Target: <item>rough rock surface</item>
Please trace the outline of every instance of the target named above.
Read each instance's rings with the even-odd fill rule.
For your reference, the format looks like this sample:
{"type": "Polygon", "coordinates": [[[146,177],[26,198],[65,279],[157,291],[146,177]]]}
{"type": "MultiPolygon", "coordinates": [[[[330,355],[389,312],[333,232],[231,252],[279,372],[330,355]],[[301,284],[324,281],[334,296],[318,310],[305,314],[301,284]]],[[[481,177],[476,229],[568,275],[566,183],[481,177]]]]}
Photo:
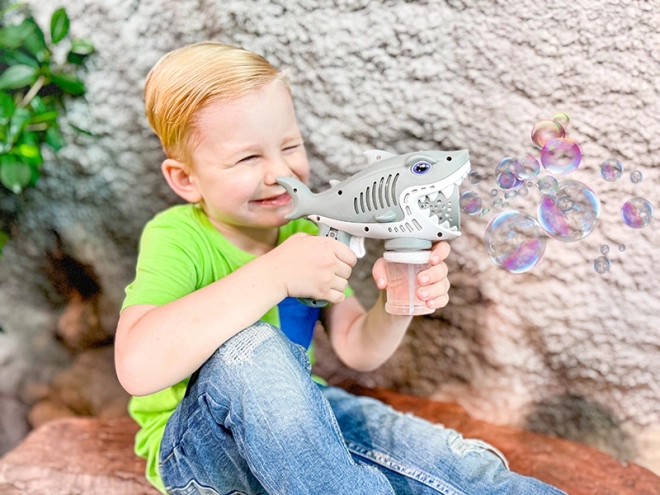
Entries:
{"type": "MultiPolygon", "coordinates": [[[[306,138],[315,187],[362,169],[362,152],[375,147],[399,153],[426,148],[469,148],[474,169],[489,177],[475,188],[485,199],[494,183],[491,170],[502,157],[537,153],[528,135],[535,122],[565,110],[572,118],[568,134],[582,145],[583,164],[571,177],[589,184],[600,196],[603,211],[597,231],[578,243],[549,242],[544,260],[530,273],[515,275],[495,267],[484,253],[481,240],[490,215],[463,217],[463,237],[453,242],[450,264],[451,305],[430,318],[416,319],[398,354],[382,369],[369,375],[347,374],[320,338],[320,371],[335,381],[350,376],[362,382],[458,402],[480,419],[565,436],[660,471],[660,333],[656,330],[660,304],[660,229],[656,219],[646,229],[632,230],[621,223],[619,209],[626,198],[643,195],[658,208],[660,81],[660,13],[653,2],[588,0],[548,2],[442,1],[357,1],[177,0],[132,1],[63,0],[75,35],[89,37],[98,49],[85,76],[88,95],[70,105],[68,120],[94,136],[69,133],[70,144],[45,165],[43,180],[22,198],[16,237],[7,245],[0,268],[0,363],[3,378],[0,395],[21,396],[23,383],[48,382],[72,358],[52,336],[70,292],[59,290],[53,270],[59,250],[86,268],[99,288],[99,307],[107,308],[99,325],[111,335],[124,286],[130,281],[140,228],[155,212],[176,201],[157,172],[162,153],[143,116],[141,92],[145,75],[163,53],[187,43],[211,38],[245,46],[290,71],[301,129],[306,138]],[[599,162],[610,157],[621,159],[627,172],[619,182],[604,182],[597,173],[599,162]],[[591,266],[602,244],[611,245],[612,271],[598,276],[591,266]],[[626,174],[636,168],[644,173],[644,181],[633,185],[626,174]],[[623,253],[615,249],[620,242],[628,247],[623,253]]],[[[370,242],[371,254],[357,269],[352,283],[366,305],[376,298],[368,270],[381,246],[370,242]]],[[[28,1],[45,27],[56,4],[32,0],[28,1]]],[[[531,212],[540,195],[532,188],[528,197],[511,200],[512,207],[531,212]]]]}
{"type": "MultiPolygon", "coordinates": [[[[144,462],[133,454],[132,449],[136,425],[129,418],[110,420],[84,418],[67,418],[48,423],[31,434],[23,443],[0,460],[0,492],[9,495],[67,495],[78,493],[89,495],[149,495],[158,493],[143,480],[144,462]]],[[[508,458],[512,470],[550,483],[573,495],[660,495],[660,478],[649,471],[634,464],[623,465],[614,459],[591,448],[563,440],[546,437],[538,434],[493,425],[471,418],[463,408],[457,404],[437,402],[384,390],[373,390],[353,386],[352,392],[374,396],[402,411],[409,412],[457,430],[467,438],[481,438],[499,448],[508,458]]]]}

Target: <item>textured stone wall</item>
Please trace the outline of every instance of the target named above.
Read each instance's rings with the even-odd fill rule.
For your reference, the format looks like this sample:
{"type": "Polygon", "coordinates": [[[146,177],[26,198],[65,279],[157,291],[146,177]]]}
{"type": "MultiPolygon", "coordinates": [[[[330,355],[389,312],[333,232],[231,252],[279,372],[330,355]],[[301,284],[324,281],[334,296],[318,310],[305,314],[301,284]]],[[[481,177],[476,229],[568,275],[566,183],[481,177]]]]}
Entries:
{"type": "MultiPolygon", "coordinates": [[[[657,219],[641,231],[627,228],[618,212],[624,200],[639,194],[658,207],[660,115],[660,13],[654,1],[459,1],[398,1],[135,0],[62,0],[72,19],[72,32],[92,39],[98,50],[85,77],[89,91],[84,100],[70,104],[69,119],[95,136],[75,135],[57,159],[49,162],[38,189],[25,194],[17,238],[9,244],[0,267],[2,298],[0,305],[0,362],[3,368],[0,398],[21,395],[25,382],[45,380],[69,359],[52,338],[56,317],[66,301],[44,265],[45,253],[62,252],[91,270],[101,288],[105,329],[111,334],[125,284],[130,280],[140,226],[155,212],[175,201],[157,172],[162,153],[142,114],[142,91],[145,74],[163,53],[187,43],[210,39],[241,45],[290,70],[299,119],[313,168],[313,185],[321,189],[330,178],[342,178],[364,167],[363,151],[375,148],[401,153],[421,149],[470,149],[473,168],[488,177],[475,189],[486,199],[494,183],[493,168],[502,157],[536,153],[528,136],[534,123],[564,110],[572,117],[568,135],[580,143],[584,156],[581,168],[570,177],[588,183],[602,199],[602,216],[596,232],[578,243],[549,242],[544,260],[530,273],[515,275],[495,267],[483,252],[482,237],[491,215],[462,218],[464,236],[453,242],[450,260],[451,304],[431,318],[417,319],[398,353],[378,372],[360,375],[346,371],[328,349],[327,339],[319,336],[319,372],[336,382],[349,376],[365,383],[459,402],[478,418],[576,439],[660,471],[660,275],[660,230],[657,219]],[[627,170],[640,169],[645,177],[641,183],[602,181],[597,172],[600,161],[611,156],[622,160],[627,170]],[[611,272],[598,276],[590,265],[604,243],[613,249],[611,272]],[[628,247],[622,254],[615,249],[620,242],[628,247]]],[[[370,266],[382,247],[370,241],[370,254],[355,273],[352,281],[365,305],[376,296],[369,274],[370,266]]],[[[513,201],[510,207],[533,212],[538,190],[513,201]]],[[[29,0],[40,20],[47,21],[55,3],[29,0]]]]}

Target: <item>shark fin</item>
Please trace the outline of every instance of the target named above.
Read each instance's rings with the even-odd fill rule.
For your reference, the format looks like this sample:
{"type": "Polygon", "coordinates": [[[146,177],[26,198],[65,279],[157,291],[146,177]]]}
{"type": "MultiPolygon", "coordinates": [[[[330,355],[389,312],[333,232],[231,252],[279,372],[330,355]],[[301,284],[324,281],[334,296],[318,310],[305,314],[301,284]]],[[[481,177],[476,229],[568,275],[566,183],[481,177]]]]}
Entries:
{"type": "Polygon", "coordinates": [[[397,156],[397,155],[386,151],[380,150],[370,150],[363,153],[367,158],[369,166],[370,165],[376,162],[397,156]]]}

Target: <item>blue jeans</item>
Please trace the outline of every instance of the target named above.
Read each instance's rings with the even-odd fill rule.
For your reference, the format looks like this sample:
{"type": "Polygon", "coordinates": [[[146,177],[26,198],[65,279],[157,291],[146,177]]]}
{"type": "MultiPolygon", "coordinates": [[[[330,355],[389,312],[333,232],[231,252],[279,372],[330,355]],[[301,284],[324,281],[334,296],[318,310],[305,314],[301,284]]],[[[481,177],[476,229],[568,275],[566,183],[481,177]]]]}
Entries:
{"type": "Polygon", "coordinates": [[[340,495],[423,494],[467,495],[495,494],[518,495],[563,494],[559,490],[532,478],[522,476],[508,470],[503,456],[493,447],[479,440],[463,439],[459,433],[408,414],[403,414],[375,399],[351,395],[340,388],[319,386],[311,378],[311,368],[304,348],[291,342],[278,328],[260,322],[245,329],[222,345],[191,379],[186,395],[168,422],[161,446],[160,473],[170,495],[263,494],[301,495],[306,494],[340,495]]]}

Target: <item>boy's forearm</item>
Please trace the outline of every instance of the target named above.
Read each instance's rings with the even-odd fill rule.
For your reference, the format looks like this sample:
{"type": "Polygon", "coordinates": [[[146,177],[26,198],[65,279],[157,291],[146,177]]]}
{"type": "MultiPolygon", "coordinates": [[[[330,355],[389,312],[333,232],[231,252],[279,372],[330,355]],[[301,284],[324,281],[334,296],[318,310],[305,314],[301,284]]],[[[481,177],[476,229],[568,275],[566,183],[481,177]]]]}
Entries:
{"type": "Polygon", "coordinates": [[[379,367],[391,357],[399,346],[412,319],[410,316],[391,315],[385,311],[385,294],[382,290],[380,296],[371,310],[357,318],[350,327],[345,336],[343,359],[346,365],[358,371],[371,371],[379,367]]]}
{"type": "Polygon", "coordinates": [[[152,309],[130,327],[126,329],[118,328],[117,341],[117,370],[123,385],[133,395],[147,395],[177,383],[194,372],[225,342],[244,328],[254,323],[286,296],[283,290],[273,279],[264,279],[263,273],[270,273],[263,265],[268,262],[263,258],[259,258],[212,284],[168,304],[152,309]]]}

